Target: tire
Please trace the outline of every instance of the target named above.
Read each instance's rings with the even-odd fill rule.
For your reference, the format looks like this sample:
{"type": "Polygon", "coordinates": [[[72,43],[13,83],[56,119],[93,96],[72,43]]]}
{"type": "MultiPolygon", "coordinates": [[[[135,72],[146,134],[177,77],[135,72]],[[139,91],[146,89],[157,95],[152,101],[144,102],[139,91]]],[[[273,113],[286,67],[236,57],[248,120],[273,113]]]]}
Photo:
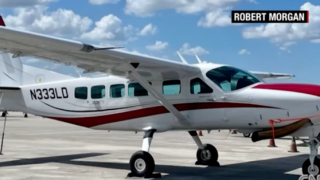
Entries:
{"type": "Polygon", "coordinates": [[[246,137],[250,137],[251,135],[251,133],[243,133],[243,136],[246,137]]]}
{"type": "Polygon", "coordinates": [[[302,166],[302,173],[305,175],[310,175],[310,174],[316,177],[316,176],[320,174],[320,161],[316,156],[314,160],[314,165],[315,171],[312,172],[311,169],[311,164],[309,158],[305,160],[302,166]]]}
{"type": "Polygon", "coordinates": [[[143,177],[150,176],[153,174],[155,167],[155,163],[153,158],[150,153],[143,151],[139,151],[135,153],[134,153],[130,159],[130,169],[133,175],[139,177],[143,177]]]}
{"type": "Polygon", "coordinates": [[[203,164],[207,164],[207,165],[216,163],[218,160],[218,152],[216,148],[210,144],[204,144],[204,149],[200,149],[200,147],[197,151],[197,160],[203,164]],[[209,155],[208,153],[209,151],[209,155]]]}

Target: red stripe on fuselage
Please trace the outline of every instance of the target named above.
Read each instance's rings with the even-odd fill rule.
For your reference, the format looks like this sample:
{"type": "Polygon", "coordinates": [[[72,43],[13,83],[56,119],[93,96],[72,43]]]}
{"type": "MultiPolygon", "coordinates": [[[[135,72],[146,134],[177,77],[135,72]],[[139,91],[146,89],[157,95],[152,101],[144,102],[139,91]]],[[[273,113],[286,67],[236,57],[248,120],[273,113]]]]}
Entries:
{"type": "Polygon", "coordinates": [[[264,83],[253,87],[253,88],[264,89],[276,90],[287,91],[302,93],[311,95],[318,96],[320,97],[320,86],[318,85],[308,84],[304,84],[286,83],[264,83]]]}
{"type": "MultiPolygon", "coordinates": [[[[92,127],[104,124],[123,121],[133,119],[162,114],[169,113],[167,109],[163,106],[155,106],[157,107],[152,107],[129,111],[125,112],[106,115],[101,116],[73,118],[53,117],[46,117],[53,119],[81,126],[88,127],[92,127]]],[[[192,110],[205,109],[228,108],[276,108],[278,107],[273,107],[254,104],[239,103],[225,102],[204,102],[200,103],[193,103],[175,104],[174,106],[180,111],[192,110]]]]}

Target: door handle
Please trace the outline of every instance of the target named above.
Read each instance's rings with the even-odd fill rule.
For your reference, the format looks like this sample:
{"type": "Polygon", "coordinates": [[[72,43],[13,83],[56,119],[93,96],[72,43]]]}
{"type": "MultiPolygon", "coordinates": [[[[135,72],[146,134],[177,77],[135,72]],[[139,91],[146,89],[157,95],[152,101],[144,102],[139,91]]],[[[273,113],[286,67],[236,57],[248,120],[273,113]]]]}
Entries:
{"type": "Polygon", "coordinates": [[[93,101],[93,104],[100,104],[100,101],[93,101]]]}

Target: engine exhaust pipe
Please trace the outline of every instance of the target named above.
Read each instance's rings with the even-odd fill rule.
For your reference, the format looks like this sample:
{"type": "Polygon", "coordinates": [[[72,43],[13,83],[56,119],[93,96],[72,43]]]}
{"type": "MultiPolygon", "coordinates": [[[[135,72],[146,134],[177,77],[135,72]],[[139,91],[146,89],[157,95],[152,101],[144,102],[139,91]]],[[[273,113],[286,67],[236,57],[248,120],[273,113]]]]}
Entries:
{"type": "MultiPolygon", "coordinates": [[[[308,119],[304,119],[288,125],[278,128],[274,128],[274,134],[275,138],[280,138],[288,135],[296,131],[302,127],[308,122],[310,122],[310,120],[308,119]]],[[[273,137],[272,129],[270,128],[271,129],[257,131],[253,132],[251,138],[252,142],[256,142],[262,140],[268,139],[272,139],[273,137]]]]}

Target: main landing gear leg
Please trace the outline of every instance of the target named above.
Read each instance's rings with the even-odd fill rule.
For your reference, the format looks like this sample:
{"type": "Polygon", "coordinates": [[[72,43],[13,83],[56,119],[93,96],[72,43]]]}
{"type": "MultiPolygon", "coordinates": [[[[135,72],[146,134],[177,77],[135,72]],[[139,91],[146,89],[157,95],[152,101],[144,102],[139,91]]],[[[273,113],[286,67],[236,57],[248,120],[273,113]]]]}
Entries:
{"type": "Polygon", "coordinates": [[[154,132],[157,130],[153,129],[151,130],[146,131],[143,139],[142,150],[137,152],[133,154],[130,160],[130,168],[131,172],[128,175],[128,177],[135,177],[154,178],[161,177],[161,174],[153,174],[155,167],[155,163],[153,158],[149,151],[151,144],[154,132]]]}
{"type": "Polygon", "coordinates": [[[310,142],[308,144],[310,148],[310,154],[308,159],[306,159],[302,166],[302,173],[306,175],[312,175],[316,177],[316,176],[320,174],[320,161],[317,157],[318,153],[318,148],[320,145],[320,143],[317,137],[309,137],[310,142]]]}
{"type": "Polygon", "coordinates": [[[196,144],[197,144],[198,148],[196,156],[197,156],[197,162],[194,164],[199,165],[216,166],[220,166],[219,162],[218,161],[218,152],[216,148],[213,145],[209,144],[202,144],[202,143],[196,131],[189,131],[189,133],[192,137],[196,144]]]}

